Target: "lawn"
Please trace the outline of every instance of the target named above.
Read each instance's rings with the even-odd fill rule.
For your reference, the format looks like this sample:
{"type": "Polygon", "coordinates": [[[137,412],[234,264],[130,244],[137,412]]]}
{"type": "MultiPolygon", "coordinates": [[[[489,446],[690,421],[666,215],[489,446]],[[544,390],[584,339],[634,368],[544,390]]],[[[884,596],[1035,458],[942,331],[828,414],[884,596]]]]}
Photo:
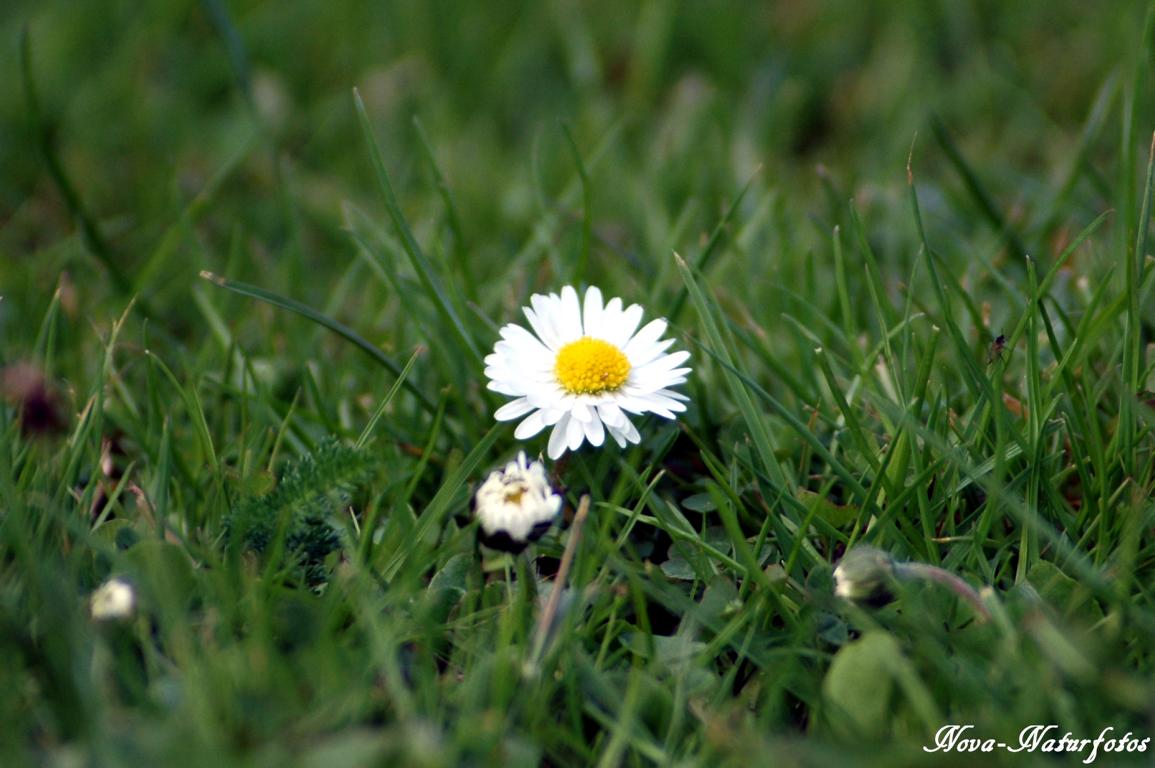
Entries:
{"type": "Polygon", "coordinates": [[[1066,2],[471,2],[8,0],[0,19],[0,473],[0,766],[923,765],[1150,764],[1155,723],[1155,266],[1149,237],[1155,142],[1155,4],[1066,2]],[[491,546],[487,503],[525,511],[540,490],[553,525],[519,553],[491,546]],[[568,285],[596,305],[558,351],[524,339],[563,331],[568,285]],[[492,476],[522,452],[540,467],[529,491],[492,476]]]}

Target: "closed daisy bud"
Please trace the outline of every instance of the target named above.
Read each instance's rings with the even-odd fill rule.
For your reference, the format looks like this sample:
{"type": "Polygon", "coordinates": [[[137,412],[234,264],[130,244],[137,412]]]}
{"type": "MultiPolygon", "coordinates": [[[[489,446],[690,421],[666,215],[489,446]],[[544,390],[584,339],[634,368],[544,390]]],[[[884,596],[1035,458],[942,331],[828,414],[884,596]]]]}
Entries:
{"type": "Polygon", "coordinates": [[[544,465],[537,461],[529,462],[524,452],[519,452],[516,460],[509,462],[504,468],[493,471],[478,489],[473,500],[475,514],[479,522],[479,539],[485,546],[513,553],[520,552],[531,542],[541,537],[551,526],[561,510],[562,497],[553,491],[547,478],[544,465]]]}
{"type": "Polygon", "coordinates": [[[848,550],[834,570],[835,595],[853,601],[860,601],[872,604],[883,604],[891,598],[890,586],[895,575],[895,564],[893,558],[887,553],[871,546],[861,545],[848,550]]]}
{"type": "Polygon", "coordinates": [[[135,590],[131,584],[122,578],[113,578],[102,585],[93,593],[90,599],[90,611],[93,619],[99,621],[108,621],[130,619],[135,614],[136,598],[135,590]]]}
{"type": "Polygon", "coordinates": [[[866,545],[860,545],[848,550],[834,571],[835,595],[850,600],[880,607],[894,598],[893,588],[898,582],[925,581],[946,587],[972,606],[980,621],[990,620],[990,612],[978,592],[957,575],[943,568],[919,562],[899,562],[882,550],[866,545]]]}

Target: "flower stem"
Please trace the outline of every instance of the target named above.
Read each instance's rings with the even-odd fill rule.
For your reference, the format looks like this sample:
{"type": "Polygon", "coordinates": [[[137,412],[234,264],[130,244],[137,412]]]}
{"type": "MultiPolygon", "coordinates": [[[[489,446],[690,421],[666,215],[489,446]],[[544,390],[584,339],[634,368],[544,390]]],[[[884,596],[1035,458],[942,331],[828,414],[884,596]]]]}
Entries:
{"type": "Polygon", "coordinates": [[[934,582],[947,587],[963,600],[970,604],[983,622],[987,621],[992,617],[977,591],[961,578],[947,570],[927,564],[918,562],[895,563],[895,575],[902,579],[921,579],[934,582]]]}
{"type": "Polygon", "coordinates": [[[588,514],[590,503],[590,496],[583,494],[571,525],[569,538],[553,583],[547,603],[539,618],[536,628],[533,649],[530,659],[529,669],[535,670],[542,654],[548,636],[559,606],[562,594],[576,551],[584,521],[588,514]]]}

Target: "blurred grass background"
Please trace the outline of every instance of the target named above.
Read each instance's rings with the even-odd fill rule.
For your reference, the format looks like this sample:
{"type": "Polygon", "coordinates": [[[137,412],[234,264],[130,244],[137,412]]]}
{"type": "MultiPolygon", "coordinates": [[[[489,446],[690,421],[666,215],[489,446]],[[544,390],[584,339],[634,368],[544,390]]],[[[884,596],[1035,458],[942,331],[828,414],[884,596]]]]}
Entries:
{"type": "Polygon", "coordinates": [[[153,2],[8,0],[0,19],[0,364],[31,361],[52,390],[55,437],[22,434],[17,397],[3,404],[3,581],[5,747],[15,762],[247,764],[756,762],[766,755],[817,765],[869,756],[920,764],[933,722],[976,722],[988,732],[1055,720],[1084,737],[1111,723],[1153,731],[1151,417],[1138,406],[1133,444],[1117,426],[1131,392],[1124,346],[1142,340],[1136,381],[1148,389],[1152,325],[1151,288],[1141,204],[1153,118],[1151,8],[1140,2],[698,2],[153,2]],[[450,521],[441,540],[417,522],[431,508],[447,519],[465,505],[464,486],[513,451],[512,430],[491,431],[492,399],[464,342],[452,336],[386,212],[353,101],[357,88],[402,210],[478,349],[486,350],[530,293],[588,281],[669,318],[694,356],[693,411],[632,454],[584,454],[571,466],[572,491],[592,488],[601,507],[576,579],[592,595],[584,623],[560,643],[563,672],[535,687],[517,678],[533,595],[479,578],[467,539],[450,521]],[[300,301],[357,331],[399,368],[424,346],[375,435],[376,475],[350,498],[358,511],[355,564],[315,600],[280,570],[222,556],[223,521],[238,500],[268,492],[283,469],[332,434],[356,440],[397,377],[345,341],[300,317],[200,280],[204,270],[300,301]],[[1006,623],[978,628],[940,595],[909,594],[904,612],[847,615],[828,598],[830,565],[859,533],[855,506],[883,518],[870,539],[901,556],[942,563],[1007,595],[1006,623]],[[828,460],[760,396],[756,400],[799,504],[776,504],[749,440],[755,418],[734,402],[721,352],[835,454],[828,460]],[[112,572],[152,581],[149,615],[121,634],[89,625],[83,599],[112,572]],[[1048,339],[1022,253],[1055,275],[1046,295],[1055,328],[1048,339]],[[705,292],[672,314],[684,286],[671,252],[700,265],[705,292]],[[929,243],[946,278],[930,276],[908,190],[908,158],[929,243]],[[1029,319],[1031,336],[992,361],[991,343],[1029,319]],[[699,544],[667,553],[634,526],[699,544]],[[775,540],[747,574],[741,541],[763,542],[775,540]],[[910,454],[878,469],[878,456],[905,439],[910,454]],[[1061,532],[1063,547],[1034,537],[1039,521],[1061,532]],[[1108,211],[1084,245],[1060,258],[1081,232],[1108,211]],[[963,333],[950,340],[938,288],[963,333]],[[807,508],[814,535],[790,548],[807,508]],[[968,378],[974,363],[993,380],[988,392],[968,378]],[[711,312],[724,319],[720,346],[707,331],[711,312]],[[708,514],[734,503],[733,527],[708,514]],[[883,493],[864,501],[847,476],[883,493]],[[884,630],[901,641],[848,639],[884,630]],[[833,683],[832,657],[853,670],[833,683]],[[989,415],[1007,390],[1009,414],[989,415]],[[1123,278],[1136,259],[1139,286],[1123,278]]]}
{"type": "MultiPolygon", "coordinates": [[[[327,281],[301,279],[351,259],[353,246],[342,231],[344,201],[370,207],[375,195],[351,105],[351,88],[360,87],[411,219],[428,230],[441,217],[412,119],[418,117],[457,204],[462,236],[478,271],[510,259],[532,241],[543,207],[573,178],[574,166],[558,125],[566,124],[591,162],[599,240],[595,270],[616,271],[622,259],[644,274],[676,247],[713,228],[726,204],[760,167],[758,186],[774,192],[771,210],[828,224],[853,194],[866,220],[892,211],[901,222],[905,161],[914,143],[917,173],[928,189],[928,219],[949,244],[983,235],[985,223],[936,146],[927,120],[936,115],[947,127],[1001,209],[1027,222],[1026,246],[1042,254],[1076,213],[1096,214],[1112,201],[1120,128],[1113,120],[1084,148],[1079,139],[1103,88],[1142,69],[1143,4],[1122,2],[1092,14],[1077,3],[1000,3],[618,4],[297,3],[36,3],[15,1],[4,11],[3,168],[4,251],[38,256],[5,275],[13,311],[42,308],[62,269],[100,296],[104,275],[74,237],[71,218],[34,147],[37,134],[46,135],[119,266],[140,293],[176,310],[173,322],[196,323],[186,298],[200,268],[220,270],[239,246],[238,279],[265,274],[279,290],[304,288],[308,300],[327,296],[327,281]],[[1062,220],[1036,209],[1079,161],[1093,168],[1065,198],[1062,220]],[[26,28],[41,115],[31,115],[21,84],[18,37],[26,28]]],[[[793,261],[826,232],[793,225],[782,241],[756,244],[793,261]]],[[[894,245],[897,224],[884,219],[869,230],[894,245]]]]}

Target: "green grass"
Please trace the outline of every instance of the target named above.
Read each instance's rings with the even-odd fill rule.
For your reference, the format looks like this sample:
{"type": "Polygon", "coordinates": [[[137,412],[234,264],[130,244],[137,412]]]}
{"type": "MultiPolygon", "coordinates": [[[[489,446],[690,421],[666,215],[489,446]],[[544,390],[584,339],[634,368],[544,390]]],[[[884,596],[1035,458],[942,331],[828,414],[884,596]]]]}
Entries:
{"type": "MultiPolygon", "coordinates": [[[[476,3],[14,2],[0,15],[0,366],[0,762],[4,765],[466,765],[971,764],[967,757],[923,753],[942,724],[974,724],[974,735],[1013,742],[1027,725],[1054,723],[1059,734],[1155,736],[1155,354],[1155,275],[1150,250],[1155,13],[1133,2],[1090,13],[1077,3],[744,4],[476,3]],[[486,390],[481,360],[530,295],[588,283],[669,319],[679,347],[691,350],[690,409],[680,421],[643,420],[641,446],[582,451],[552,465],[572,513],[584,493],[592,500],[556,623],[538,657],[534,632],[571,529],[564,524],[516,560],[477,549],[468,490],[520,448],[545,452],[544,436],[520,445],[491,415],[502,399],[486,390]],[[881,608],[836,599],[832,569],[851,545],[950,570],[981,591],[989,622],[941,585],[906,584],[881,608]],[[88,596],[113,575],[135,584],[140,608],[129,622],[92,621],[88,596]]],[[[1053,764],[1041,753],[994,756],[1005,764],[1053,764]]]]}

